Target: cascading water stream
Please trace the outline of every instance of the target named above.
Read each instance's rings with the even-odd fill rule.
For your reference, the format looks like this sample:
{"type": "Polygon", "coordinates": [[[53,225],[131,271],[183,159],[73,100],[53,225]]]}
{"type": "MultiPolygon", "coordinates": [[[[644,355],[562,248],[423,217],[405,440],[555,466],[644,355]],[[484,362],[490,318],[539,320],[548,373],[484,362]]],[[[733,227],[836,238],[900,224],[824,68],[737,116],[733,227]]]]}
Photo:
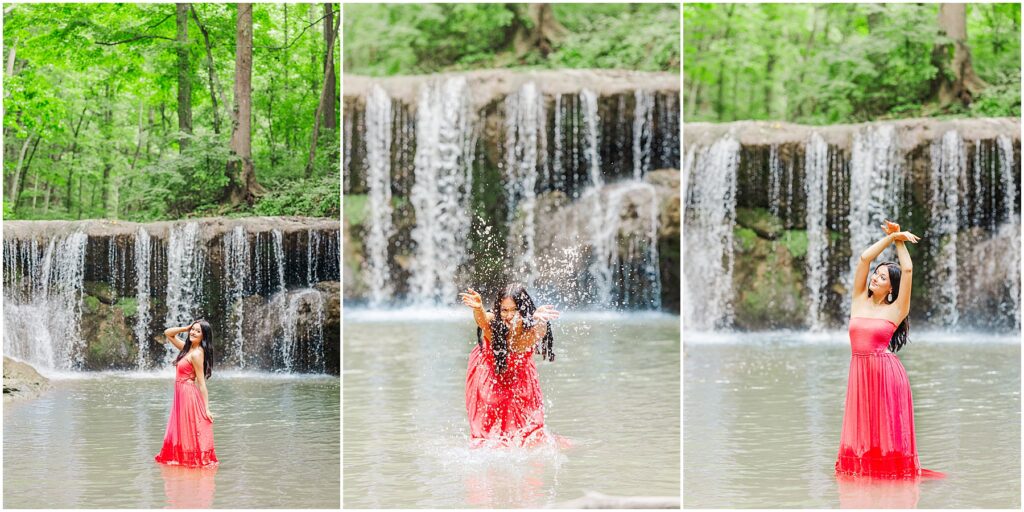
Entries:
{"type": "Polygon", "coordinates": [[[957,277],[958,256],[959,210],[960,184],[967,170],[965,148],[962,138],[954,129],[945,133],[941,139],[933,141],[931,148],[932,173],[931,178],[931,221],[928,235],[932,240],[935,251],[933,258],[932,279],[942,287],[933,292],[935,298],[931,321],[939,325],[954,326],[958,321],[958,296],[960,288],[957,277]]]}
{"type": "Polygon", "coordinates": [[[245,321],[245,303],[244,299],[249,293],[251,287],[250,282],[251,266],[250,246],[247,234],[243,226],[236,226],[231,232],[225,235],[222,239],[224,278],[224,305],[231,325],[232,343],[234,347],[235,361],[240,368],[246,368],[245,339],[243,328],[245,321]]]}
{"type": "Polygon", "coordinates": [[[391,99],[380,86],[374,86],[366,97],[365,134],[368,196],[367,233],[365,240],[366,259],[366,279],[369,290],[369,300],[372,305],[379,305],[391,295],[388,249],[389,239],[392,233],[391,182],[392,110],[391,99]]]}
{"type": "Polygon", "coordinates": [[[150,270],[152,259],[152,248],[150,235],[143,227],[139,227],[135,233],[134,253],[136,288],[136,318],[134,326],[134,332],[138,346],[138,352],[136,358],[137,369],[144,370],[149,366],[146,357],[149,345],[149,326],[151,321],[150,304],[151,285],[150,270]]]}
{"type": "Polygon", "coordinates": [[[47,369],[72,370],[82,366],[81,349],[83,342],[80,326],[82,314],[82,299],[84,287],[86,235],[80,232],[52,238],[41,242],[34,238],[22,240],[4,238],[5,275],[4,280],[4,353],[47,369]]]}
{"type": "Polygon", "coordinates": [[[410,199],[415,211],[416,223],[411,236],[415,246],[415,257],[411,266],[410,294],[414,301],[425,303],[449,303],[457,297],[457,283],[458,269],[467,259],[466,249],[471,221],[469,205],[472,175],[473,150],[475,143],[472,112],[469,105],[466,79],[461,76],[425,84],[421,89],[418,104],[416,130],[415,179],[410,199]]]}
{"type": "Polygon", "coordinates": [[[804,184],[806,199],[807,254],[806,265],[807,270],[808,316],[812,330],[823,330],[825,323],[821,314],[824,308],[826,290],[828,283],[829,244],[826,226],[829,149],[827,144],[819,134],[813,133],[806,144],[805,173],[804,184]]]}
{"type": "Polygon", "coordinates": [[[580,93],[580,98],[583,105],[583,117],[585,128],[585,139],[586,145],[585,152],[589,173],[590,185],[594,187],[601,187],[605,183],[602,174],[600,147],[600,119],[598,113],[598,99],[596,94],[588,89],[583,89],[580,93]]]}
{"type": "Polygon", "coordinates": [[[737,173],[740,157],[740,143],[727,134],[694,156],[691,174],[686,180],[688,185],[686,203],[683,281],[683,296],[686,303],[684,321],[692,329],[708,329],[731,326],[732,318],[733,231],[736,219],[735,208],[736,203],[737,173]]]}
{"type": "Polygon", "coordinates": [[[653,137],[653,112],[655,104],[654,95],[650,91],[639,89],[634,92],[635,102],[633,120],[633,138],[632,142],[633,160],[633,178],[639,180],[650,170],[651,160],[651,148],[653,137]]]}
{"type": "Polygon", "coordinates": [[[535,252],[537,188],[539,155],[543,154],[543,147],[537,147],[546,137],[544,123],[546,119],[542,97],[532,81],[521,87],[517,93],[507,96],[505,102],[505,172],[504,180],[508,209],[508,223],[511,227],[508,244],[512,257],[514,275],[529,288],[533,287],[538,272],[535,252]]]}
{"type": "MultiPolygon", "coordinates": [[[[854,134],[852,154],[850,163],[849,226],[851,254],[848,273],[843,277],[847,290],[852,289],[854,276],[862,252],[882,236],[881,225],[887,220],[899,219],[905,179],[899,151],[899,143],[894,125],[870,125],[854,134]]],[[[880,261],[895,261],[895,252],[890,248],[883,253],[880,261]]],[[[844,311],[848,313],[850,309],[850,297],[847,293],[844,299],[844,311]]]]}

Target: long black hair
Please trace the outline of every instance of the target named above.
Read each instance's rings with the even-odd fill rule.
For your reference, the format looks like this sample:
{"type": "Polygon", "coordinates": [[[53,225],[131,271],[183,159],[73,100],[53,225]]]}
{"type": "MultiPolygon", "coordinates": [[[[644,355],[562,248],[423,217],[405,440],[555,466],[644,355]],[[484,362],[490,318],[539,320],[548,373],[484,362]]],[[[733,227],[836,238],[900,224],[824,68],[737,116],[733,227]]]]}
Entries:
{"type": "MultiPolygon", "coordinates": [[[[879,267],[884,266],[887,268],[891,291],[885,300],[888,305],[898,300],[901,276],[901,270],[898,264],[891,262],[885,262],[878,265],[872,273],[876,272],[879,267]]],[[[889,345],[890,351],[894,353],[898,351],[909,342],[909,316],[902,321],[894,332],[890,340],[889,345]]],[[[869,287],[868,292],[868,297],[872,297],[872,292],[869,287]]]]}
{"type": "MultiPolygon", "coordinates": [[[[200,342],[200,346],[204,353],[203,364],[204,378],[209,379],[212,374],[211,365],[214,357],[212,335],[212,329],[209,323],[203,319],[194,321],[190,326],[190,330],[192,325],[198,324],[201,330],[202,338],[200,342]]],[[[187,337],[179,353],[174,362],[175,365],[186,356],[191,348],[191,339],[187,337]]]]}
{"type": "MultiPolygon", "coordinates": [[[[496,297],[492,310],[493,316],[490,326],[492,334],[491,347],[495,361],[495,371],[499,374],[503,373],[507,366],[507,360],[509,349],[508,335],[509,329],[500,318],[501,302],[506,298],[511,298],[515,304],[526,329],[530,329],[536,324],[533,315],[537,308],[535,304],[523,285],[518,283],[513,283],[504,288],[503,292],[496,297]]],[[[553,333],[549,322],[544,338],[540,342],[540,352],[543,359],[554,362],[555,354],[553,350],[553,333]]],[[[483,349],[482,330],[478,326],[477,331],[478,345],[483,349]]]]}

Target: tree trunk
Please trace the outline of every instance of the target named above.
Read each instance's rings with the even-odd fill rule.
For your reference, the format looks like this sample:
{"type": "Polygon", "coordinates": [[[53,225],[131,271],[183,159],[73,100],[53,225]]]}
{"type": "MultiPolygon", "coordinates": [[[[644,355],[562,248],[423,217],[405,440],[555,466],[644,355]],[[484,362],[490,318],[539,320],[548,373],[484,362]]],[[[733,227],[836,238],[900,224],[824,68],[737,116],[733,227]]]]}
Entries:
{"type": "Polygon", "coordinates": [[[66,209],[68,214],[71,214],[72,206],[73,170],[78,148],[77,143],[77,138],[81,128],[87,112],[87,108],[83,107],[79,120],[75,127],[73,134],[71,149],[71,160],[67,166],[66,189],[66,209]]]}
{"type": "MultiPolygon", "coordinates": [[[[41,136],[37,136],[30,153],[24,169],[23,176],[27,177],[37,149],[42,138],[41,136]]],[[[14,210],[19,211],[22,203],[22,193],[24,186],[25,179],[22,179],[18,187],[15,191],[15,198],[14,210]]]]}
{"type": "Polygon", "coordinates": [[[252,37],[252,4],[237,4],[236,35],[236,56],[232,132],[230,144],[230,156],[227,166],[227,173],[230,180],[226,191],[227,198],[232,206],[236,206],[244,202],[250,205],[263,190],[257,182],[251,154],[251,107],[252,37]]]}
{"type": "Polygon", "coordinates": [[[16,37],[10,47],[8,54],[7,62],[6,67],[6,73],[5,77],[8,79],[13,76],[14,72],[14,66],[16,58],[16,48],[18,41],[16,37]]]}
{"type": "Polygon", "coordinates": [[[191,89],[191,71],[189,55],[189,45],[187,31],[189,8],[189,4],[180,3],[176,5],[177,25],[177,37],[176,41],[178,89],[177,99],[178,103],[179,145],[179,152],[184,152],[189,142],[188,136],[192,134],[191,89]]]}
{"type": "Polygon", "coordinates": [[[329,49],[333,47],[333,41],[337,36],[337,32],[334,26],[334,13],[332,4],[326,3],[324,6],[325,15],[324,22],[324,39],[326,48],[324,58],[324,69],[326,85],[324,89],[327,95],[325,99],[325,103],[322,115],[322,122],[325,129],[329,130],[333,130],[337,128],[336,110],[335,109],[336,97],[335,93],[336,85],[336,76],[334,62],[329,49]]]}
{"type": "MultiPolygon", "coordinates": [[[[328,81],[325,79],[318,105],[314,118],[314,123],[308,160],[305,169],[305,178],[311,177],[320,127],[320,120],[324,110],[328,86],[328,81]]],[[[333,63],[334,44],[336,40],[332,39],[328,42],[327,49],[327,60],[333,63]]],[[[340,16],[336,21],[333,30],[337,32],[340,16]]]]}
{"type": "MultiPolygon", "coordinates": [[[[717,120],[721,123],[724,119],[724,90],[725,68],[724,58],[719,64],[717,84],[717,99],[715,107],[717,115],[717,120]]],[[[731,18],[734,12],[735,4],[730,4],[726,17],[726,26],[724,34],[721,39],[727,41],[730,36],[731,30],[731,18]]]]}
{"type": "Polygon", "coordinates": [[[515,24],[515,31],[512,38],[514,50],[517,58],[522,58],[535,49],[545,58],[554,51],[554,46],[568,35],[568,31],[557,19],[554,15],[551,5],[546,3],[539,4],[526,4],[526,17],[530,22],[530,26],[520,22],[515,24]]]}
{"type": "Polygon", "coordinates": [[[19,182],[21,178],[22,167],[32,139],[34,135],[30,133],[25,140],[19,153],[18,161],[12,179],[9,190],[9,201],[16,201],[17,197],[16,194],[19,187],[19,182]]]}
{"type": "Polygon", "coordinates": [[[932,61],[939,71],[932,83],[932,93],[933,99],[941,109],[958,100],[963,106],[969,106],[972,101],[987,85],[974,71],[969,48],[967,44],[966,13],[965,4],[940,4],[938,22],[940,34],[952,40],[951,43],[936,45],[933,50],[932,61]]]}
{"type": "Polygon", "coordinates": [[[213,125],[215,134],[220,134],[220,129],[221,121],[219,104],[223,104],[223,101],[218,102],[218,98],[214,85],[218,83],[215,71],[214,60],[212,54],[212,47],[207,29],[201,22],[195,9],[194,4],[190,4],[191,13],[203,36],[207,56],[206,61],[210,93],[213,111],[213,125]]]}

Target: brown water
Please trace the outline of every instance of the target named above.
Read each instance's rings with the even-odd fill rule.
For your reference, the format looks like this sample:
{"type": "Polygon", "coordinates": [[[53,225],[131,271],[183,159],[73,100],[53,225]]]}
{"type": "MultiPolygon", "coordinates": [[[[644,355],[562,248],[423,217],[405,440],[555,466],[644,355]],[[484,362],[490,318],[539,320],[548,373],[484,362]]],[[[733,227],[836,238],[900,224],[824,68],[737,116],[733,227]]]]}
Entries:
{"type": "Polygon", "coordinates": [[[923,467],[948,473],[947,479],[916,482],[836,481],[833,470],[840,435],[850,355],[847,333],[815,335],[804,333],[740,334],[684,334],[684,507],[691,508],[1019,508],[1021,475],[1020,338],[995,338],[990,335],[916,333],[899,355],[912,385],[918,453],[923,467]]]}
{"type": "Polygon", "coordinates": [[[466,310],[410,318],[409,312],[346,312],[344,322],[344,507],[349,508],[384,508],[539,507],[556,506],[582,496],[586,489],[614,495],[644,495],[679,496],[679,317],[652,314],[564,315],[555,326],[555,363],[537,361],[545,403],[547,428],[553,433],[569,438],[575,447],[562,451],[552,448],[533,450],[470,450],[464,391],[467,361],[475,339],[475,325],[466,310]]]}
{"type": "Polygon", "coordinates": [[[152,458],[161,447],[173,394],[173,374],[170,368],[166,374],[79,374],[53,381],[53,388],[39,398],[4,404],[3,431],[3,504],[5,508],[338,508],[340,504],[340,435],[339,378],[265,374],[235,375],[215,372],[208,385],[213,416],[215,443],[220,466],[211,471],[158,465],[152,458]]]}

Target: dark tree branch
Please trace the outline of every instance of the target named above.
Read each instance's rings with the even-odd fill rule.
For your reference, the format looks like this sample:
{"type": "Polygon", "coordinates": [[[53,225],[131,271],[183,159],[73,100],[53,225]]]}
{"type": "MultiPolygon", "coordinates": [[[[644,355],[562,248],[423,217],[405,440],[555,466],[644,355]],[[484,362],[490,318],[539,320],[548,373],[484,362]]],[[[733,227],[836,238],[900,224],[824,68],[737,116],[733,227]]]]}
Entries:
{"type": "Polygon", "coordinates": [[[296,38],[286,45],[281,47],[265,46],[254,46],[253,49],[263,49],[272,51],[276,51],[288,49],[297,42],[299,41],[306,30],[320,22],[325,18],[326,18],[326,14],[315,21],[305,26],[300,32],[296,38]]]}
{"type": "Polygon", "coordinates": [[[111,46],[127,43],[139,40],[150,39],[161,39],[171,41],[175,41],[177,39],[163,36],[147,35],[141,35],[120,41],[111,42],[97,41],[96,40],[95,44],[111,46]]]}

